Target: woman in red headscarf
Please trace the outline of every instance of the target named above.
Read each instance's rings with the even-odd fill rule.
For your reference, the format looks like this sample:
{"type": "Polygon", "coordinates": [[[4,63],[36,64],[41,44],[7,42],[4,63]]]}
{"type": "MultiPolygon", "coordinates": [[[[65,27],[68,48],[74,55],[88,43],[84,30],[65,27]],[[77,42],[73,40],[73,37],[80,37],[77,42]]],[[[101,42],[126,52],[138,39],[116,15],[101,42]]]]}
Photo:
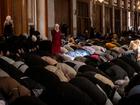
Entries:
{"type": "Polygon", "coordinates": [[[59,27],[60,27],[59,24],[55,24],[54,30],[52,30],[52,52],[53,54],[57,54],[60,53],[61,43],[61,33],[59,27]]]}

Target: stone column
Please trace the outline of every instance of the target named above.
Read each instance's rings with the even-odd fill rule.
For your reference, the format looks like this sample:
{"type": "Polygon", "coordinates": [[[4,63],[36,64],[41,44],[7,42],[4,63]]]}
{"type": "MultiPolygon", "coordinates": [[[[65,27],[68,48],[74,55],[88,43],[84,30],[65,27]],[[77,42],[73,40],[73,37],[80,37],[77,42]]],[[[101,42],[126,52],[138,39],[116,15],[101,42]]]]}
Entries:
{"type": "Polygon", "coordinates": [[[95,1],[91,0],[90,3],[90,15],[91,27],[93,27],[93,2],[95,1]]]}
{"type": "Polygon", "coordinates": [[[123,21],[122,18],[122,8],[120,8],[120,30],[121,32],[123,28],[122,21],[123,21]]]}
{"type": "MultiPolygon", "coordinates": [[[[125,0],[125,8],[127,11],[127,30],[129,30],[129,28],[131,25],[131,14],[128,10],[128,0],[125,0]]],[[[132,1],[133,1],[134,0],[132,0],[132,1]]]]}
{"type": "Polygon", "coordinates": [[[102,34],[105,34],[105,5],[106,4],[102,3],[102,34]]]}
{"type": "Polygon", "coordinates": [[[54,0],[48,0],[48,4],[47,2],[48,6],[48,39],[51,40],[52,40],[51,34],[51,30],[54,28],[55,20],[55,13],[54,0]]]}
{"type": "Polygon", "coordinates": [[[45,3],[46,4],[45,0],[37,0],[37,30],[40,32],[42,40],[43,39],[47,39],[46,34],[46,20],[45,15],[46,17],[46,11],[45,13],[46,8],[45,5],[46,7],[45,3]]]}
{"type": "Polygon", "coordinates": [[[112,5],[112,21],[111,19],[112,23],[112,31],[114,34],[115,30],[115,13],[114,12],[115,10],[113,4],[114,6],[114,0],[111,0],[110,4],[112,5]]]}
{"type": "Polygon", "coordinates": [[[119,0],[120,13],[120,30],[121,32],[123,28],[122,21],[123,21],[122,18],[122,10],[121,6],[122,8],[121,4],[122,0],[119,0]]]}
{"type": "Polygon", "coordinates": [[[73,35],[76,36],[77,34],[77,11],[78,13],[77,9],[77,5],[76,7],[77,4],[77,0],[72,0],[72,8],[73,6],[72,11],[73,25],[73,35]]]}
{"type": "Polygon", "coordinates": [[[37,0],[34,0],[34,22],[35,30],[37,30],[37,0]]]}
{"type": "Polygon", "coordinates": [[[129,21],[128,17],[129,19],[128,14],[128,10],[126,10],[126,19],[127,23],[126,27],[127,25],[127,31],[128,29],[128,19],[129,21]]]}
{"type": "Polygon", "coordinates": [[[113,5],[112,7],[112,31],[114,34],[115,30],[115,10],[113,5]]]}
{"type": "MultiPolygon", "coordinates": [[[[131,10],[134,11],[134,15],[133,13],[134,17],[133,15],[134,19],[134,22],[133,20],[134,24],[134,28],[137,32],[138,26],[138,8],[137,10],[138,6],[136,3],[136,6],[134,2],[134,0],[132,0],[131,5],[131,10]],[[135,5],[135,7],[134,9],[133,7],[135,5]]],[[[138,0],[135,1],[138,2],[138,0]]]]}
{"type": "Polygon", "coordinates": [[[27,33],[28,31],[28,20],[27,7],[27,0],[22,0],[22,33],[27,33]]]}
{"type": "MultiPolygon", "coordinates": [[[[28,29],[30,29],[30,26],[34,26],[35,30],[37,30],[37,8],[36,8],[37,3],[36,2],[37,0],[28,0],[28,19],[29,21],[28,21],[28,29]]],[[[28,31],[29,31],[29,30],[28,31]]]]}

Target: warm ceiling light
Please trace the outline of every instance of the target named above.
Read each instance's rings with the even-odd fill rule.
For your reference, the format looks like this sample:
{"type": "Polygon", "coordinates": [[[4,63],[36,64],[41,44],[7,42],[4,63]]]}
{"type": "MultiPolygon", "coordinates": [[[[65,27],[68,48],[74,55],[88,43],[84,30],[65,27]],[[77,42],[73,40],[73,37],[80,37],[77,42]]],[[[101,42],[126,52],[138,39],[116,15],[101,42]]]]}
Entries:
{"type": "Polygon", "coordinates": [[[137,4],[138,7],[140,5],[140,1],[138,1],[137,4]]]}
{"type": "Polygon", "coordinates": [[[90,0],[93,2],[94,1],[94,3],[98,1],[98,2],[102,3],[104,0],[90,0]]]}
{"type": "Polygon", "coordinates": [[[98,0],[96,1],[102,2],[105,0],[98,0]]]}
{"type": "Polygon", "coordinates": [[[137,7],[140,11],[140,1],[138,1],[137,3],[137,7]]]}
{"type": "Polygon", "coordinates": [[[140,6],[138,6],[137,9],[140,10],[140,6]]]}

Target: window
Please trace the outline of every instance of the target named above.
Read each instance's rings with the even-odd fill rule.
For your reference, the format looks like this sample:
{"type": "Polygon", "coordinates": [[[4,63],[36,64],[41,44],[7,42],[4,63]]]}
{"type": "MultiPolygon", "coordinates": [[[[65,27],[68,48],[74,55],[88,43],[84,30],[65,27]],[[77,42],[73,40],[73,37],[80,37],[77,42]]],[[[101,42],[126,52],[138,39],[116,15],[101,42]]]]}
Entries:
{"type": "Polygon", "coordinates": [[[89,6],[88,8],[88,3],[82,2],[78,2],[78,16],[84,17],[88,17],[89,13],[89,8],[88,10],[89,6]]]}
{"type": "Polygon", "coordinates": [[[78,1],[77,4],[78,13],[77,20],[77,29],[78,33],[84,33],[85,29],[89,30],[90,26],[91,26],[89,14],[89,3],[85,2],[82,2],[78,1]]]}

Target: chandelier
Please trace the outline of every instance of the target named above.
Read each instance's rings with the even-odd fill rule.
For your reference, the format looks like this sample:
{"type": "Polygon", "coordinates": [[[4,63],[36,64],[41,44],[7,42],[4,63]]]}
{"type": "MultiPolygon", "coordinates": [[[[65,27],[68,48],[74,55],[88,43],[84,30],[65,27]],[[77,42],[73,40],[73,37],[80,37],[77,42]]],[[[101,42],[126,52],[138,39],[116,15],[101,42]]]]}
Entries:
{"type": "Polygon", "coordinates": [[[94,2],[92,1],[97,2],[97,1],[101,3],[105,0],[91,0],[92,2],[94,2]]]}
{"type": "Polygon", "coordinates": [[[96,1],[102,2],[105,0],[98,0],[96,1]]]}

